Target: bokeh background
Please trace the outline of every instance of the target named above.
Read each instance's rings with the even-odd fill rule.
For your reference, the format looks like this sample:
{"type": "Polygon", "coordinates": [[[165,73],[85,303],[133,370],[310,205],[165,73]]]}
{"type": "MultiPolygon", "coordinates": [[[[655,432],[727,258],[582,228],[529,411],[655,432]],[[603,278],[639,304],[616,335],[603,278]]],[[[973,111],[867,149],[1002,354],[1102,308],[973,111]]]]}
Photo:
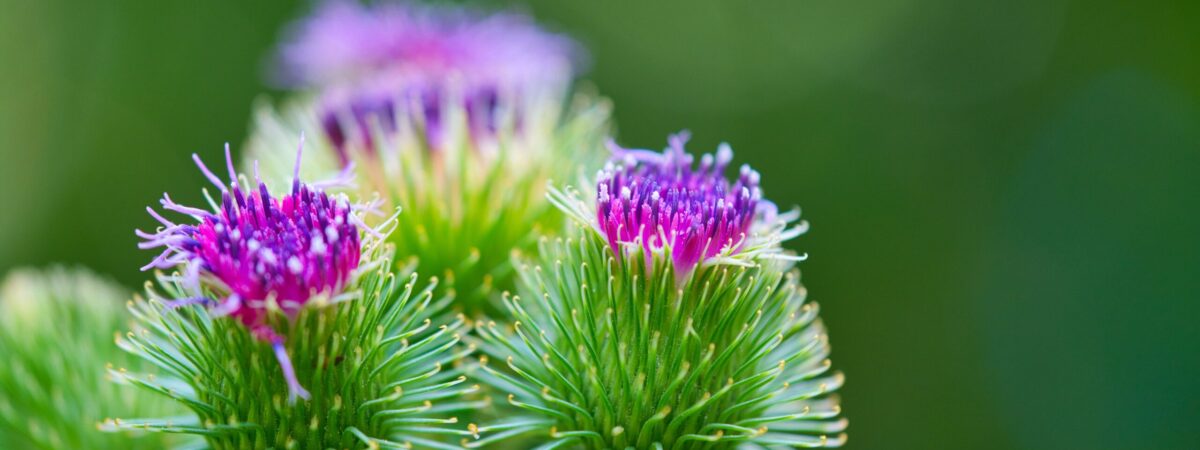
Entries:
{"type": "MultiPolygon", "coordinates": [[[[593,52],[586,82],[613,100],[622,144],[661,148],[668,132],[690,128],[694,150],[709,150],[723,140],[764,175],[766,194],[782,205],[800,204],[813,230],[791,246],[812,256],[802,267],[812,298],[820,302],[834,342],[834,361],[850,378],[842,396],[851,425],[850,448],[1029,449],[1200,449],[1200,22],[1200,2],[1123,2],[902,0],[853,2],[822,0],[544,2],[516,3],[555,29],[571,32],[593,52]]],[[[198,201],[202,180],[187,156],[192,152],[216,159],[225,140],[237,145],[246,137],[252,101],[280,98],[263,83],[264,65],[284,23],[306,12],[306,2],[120,0],[105,2],[0,0],[0,270],[60,262],[86,264],[134,288],[146,278],[136,270],[153,255],[135,249],[134,227],[153,227],[143,209],[168,189],[181,200],[198,201]]]]}

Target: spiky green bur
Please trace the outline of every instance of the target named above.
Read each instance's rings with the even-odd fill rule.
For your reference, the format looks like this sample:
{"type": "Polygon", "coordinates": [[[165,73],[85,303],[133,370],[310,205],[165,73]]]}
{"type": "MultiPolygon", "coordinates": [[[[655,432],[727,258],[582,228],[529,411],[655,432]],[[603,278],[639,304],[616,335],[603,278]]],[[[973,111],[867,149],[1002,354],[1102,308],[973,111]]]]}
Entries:
{"type": "MultiPolygon", "coordinates": [[[[602,161],[604,137],[608,130],[609,104],[603,99],[581,94],[564,115],[551,105],[540,106],[541,115],[526,115],[519,134],[511,120],[503,121],[492,142],[473,141],[467,130],[467,114],[460,102],[448,101],[442,105],[444,141],[436,148],[424,137],[429,134],[420,116],[397,114],[394,123],[383,127],[375,119],[369,133],[372,148],[352,148],[363,143],[348,143],[358,195],[363,198],[380,197],[382,209],[401,208],[397,230],[388,238],[400,254],[413,256],[420,273],[440,275],[447,290],[455,290],[453,308],[471,315],[504,313],[492,294],[514,288],[511,254],[533,251],[538,234],[561,229],[563,216],[545,201],[547,182],[554,178],[574,179],[582,171],[593,171],[602,161]]],[[[306,153],[313,156],[301,164],[301,177],[326,178],[340,171],[336,149],[319,124],[315,103],[303,99],[278,113],[266,105],[259,108],[249,145],[248,160],[258,160],[264,180],[289,181],[292,169],[289,157],[279,150],[289,148],[301,132],[306,136],[306,153]]]]}
{"type": "Polygon", "coordinates": [[[0,449],[161,449],[181,440],[166,436],[131,432],[112,434],[98,432],[96,424],[112,414],[145,415],[168,415],[180,412],[182,408],[154,395],[124,390],[110,382],[104,368],[106,364],[117,364],[141,370],[146,364],[121,352],[112,342],[113,334],[128,325],[129,319],[123,306],[129,295],[124,289],[85,270],[56,268],[43,271],[24,269],[11,272],[0,287],[0,355],[4,355],[4,366],[0,373],[0,449]]]}
{"type": "Polygon", "coordinates": [[[208,309],[198,306],[167,308],[164,303],[189,295],[176,276],[159,275],[160,289],[148,285],[146,299],[137,298],[131,307],[138,325],[117,342],[127,352],[157,367],[157,375],[118,368],[112,371],[113,378],[172,399],[191,410],[192,416],[181,418],[114,419],[103,424],[109,430],[142,430],[200,435],[215,449],[407,448],[410,444],[428,448],[453,448],[437,442],[446,436],[467,435],[456,424],[455,411],[476,406],[458,401],[459,396],[477,388],[465,386],[461,369],[455,363],[468,351],[458,346],[462,321],[436,326],[429,320],[448,299],[435,299],[432,291],[437,280],[416,292],[416,274],[402,281],[383,269],[391,263],[386,259],[359,277],[348,291],[351,298],[312,299],[293,320],[273,306],[270,320],[274,329],[285,331],[287,349],[299,380],[311,395],[312,399],[288,402],[289,388],[270,345],[255,338],[245,326],[228,317],[214,318],[208,309]]]}
{"type": "Polygon", "coordinates": [[[728,144],[697,159],[685,151],[687,132],[671,136],[663,153],[612,146],[614,156],[597,175],[596,189],[587,198],[572,190],[551,190],[550,201],[575,220],[577,228],[565,239],[543,239],[538,257],[521,263],[520,296],[504,296],[505,304],[516,320],[508,327],[478,327],[484,353],[505,362],[490,364],[481,357],[480,378],[509,394],[507,402],[526,414],[479,429],[487,437],[467,445],[480,446],[523,434],[541,437],[543,449],[563,447],[645,449],[838,447],[847,439],[835,392],[843,383],[842,374],[830,371],[828,340],[814,304],[806,302],[794,261],[804,260],[780,245],[807,230],[797,211],[782,213],[762,196],[759,173],[743,165],[732,182],[723,174],[733,156],[728,144]]]}
{"type": "Polygon", "coordinates": [[[844,442],[846,425],[833,392],[843,384],[842,374],[830,371],[829,342],[815,303],[807,302],[797,272],[788,260],[764,259],[745,266],[723,264],[702,266],[678,285],[673,268],[659,255],[652,255],[649,266],[639,250],[618,261],[603,239],[588,227],[570,238],[542,241],[539,259],[522,268],[521,295],[505,297],[505,303],[516,320],[510,327],[481,326],[482,350],[500,363],[483,361],[479,377],[509,394],[507,401],[524,412],[523,416],[482,428],[484,438],[470,444],[477,447],[518,434],[534,434],[544,438],[542,448],[624,448],[647,449],[834,447],[844,442]]]}

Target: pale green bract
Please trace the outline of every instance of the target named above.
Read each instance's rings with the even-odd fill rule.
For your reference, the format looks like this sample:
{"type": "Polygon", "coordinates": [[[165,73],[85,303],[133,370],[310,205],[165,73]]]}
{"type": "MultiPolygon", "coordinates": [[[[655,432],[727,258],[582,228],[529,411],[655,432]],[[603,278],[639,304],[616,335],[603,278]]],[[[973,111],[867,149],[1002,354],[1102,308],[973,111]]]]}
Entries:
{"type": "MultiPolygon", "coordinates": [[[[420,273],[441,276],[447,292],[457,291],[452,308],[473,317],[505,314],[494,294],[514,288],[511,254],[532,251],[538,235],[562,229],[563,216],[544,199],[548,180],[574,180],[582,173],[599,167],[604,157],[603,141],[609,130],[609,102],[593,95],[580,93],[565,109],[558,98],[520,99],[525,106],[519,127],[504,99],[500,99],[497,130],[486,139],[473,138],[467,130],[467,115],[462,102],[449,95],[442,104],[441,126],[446,138],[437,149],[428,142],[424,114],[395,113],[395,123],[385,128],[373,117],[368,147],[361,139],[349,141],[345,150],[353,163],[353,194],[365,199],[378,198],[383,209],[401,208],[398,230],[388,238],[400,254],[414,258],[397,263],[417,262],[420,273]]],[[[279,109],[266,104],[258,106],[246,160],[257,161],[263,179],[274,185],[290,182],[294,160],[287,149],[295,147],[299,135],[305,135],[305,160],[300,167],[301,179],[325,179],[340,173],[338,153],[319,122],[318,100],[298,97],[279,109]]]]}
{"type": "Polygon", "coordinates": [[[118,285],[83,269],[52,268],[47,270],[19,269],[11,272],[0,287],[0,355],[4,355],[4,366],[0,373],[0,449],[108,449],[121,450],[160,449],[182,441],[178,436],[149,435],[136,430],[120,433],[104,433],[96,429],[98,423],[114,414],[131,415],[169,415],[181,413],[184,408],[151,394],[126,390],[108,381],[105,364],[115,364],[139,370],[149,365],[121,352],[113,343],[113,334],[128,326],[129,319],[123,308],[129,294],[118,285]]]}

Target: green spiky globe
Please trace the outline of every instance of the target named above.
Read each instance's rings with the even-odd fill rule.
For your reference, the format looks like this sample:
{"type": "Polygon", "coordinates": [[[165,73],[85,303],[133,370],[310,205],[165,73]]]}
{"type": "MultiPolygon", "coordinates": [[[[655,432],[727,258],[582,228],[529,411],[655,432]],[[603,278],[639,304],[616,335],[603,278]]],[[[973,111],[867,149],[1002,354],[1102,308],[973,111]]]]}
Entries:
{"type": "Polygon", "coordinates": [[[129,294],[120,286],[82,269],[53,268],[46,270],[21,269],[11,272],[0,287],[0,353],[5,357],[5,367],[0,372],[0,449],[56,449],[77,448],[127,450],[162,449],[180,441],[175,436],[151,435],[135,431],[111,434],[98,431],[97,424],[114,414],[131,415],[172,415],[184,410],[170,401],[146,393],[129,391],[111,383],[105,370],[105,364],[115,364],[141,371],[149,365],[120,351],[113,343],[113,333],[128,326],[129,319],[123,307],[129,294]]]}
{"type": "Polygon", "coordinates": [[[162,251],[143,270],[157,267],[157,285],[147,282],[145,298],[136,298],[129,308],[136,320],[133,328],[116,340],[121,348],[157,369],[143,373],[116,366],[109,370],[115,380],[178,402],[193,414],[174,417],[120,417],[104,422],[103,430],[138,430],[199,435],[214,449],[359,448],[404,448],[417,444],[430,448],[471,432],[456,424],[455,412],[475,407],[461,396],[474,390],[455,363],[473,350],[459,345],[463,318],[443,321],[451,297],[435,294],[437,277],[422,285],[415,274],[397,277],[392,260],[394,249],[384,240],[395,228],[395,215],[370,228],[361,217],[379,211],[303,182],[294,173],[290,191],[275,195],[257,175],[253,183],[235,171],[230,148],[225,146],[227,180],[213,173],[198,155],[192,155],[199,169],[220,192],[220,203],[209,197],[209,210],[180,205],[165,194],[160,203],[164,211],[183,217],[178,223],[148,207],[147,212],[161,225],[152,232],[134,231],[143,241],[138,247],[162,251]]]}
{"type": "Polygon", "coordinates": [[[831,370],[829,342],[815,303],[808,303],[794,263],[806,258],[784,249],[782,243],[805,232],[808,223],[799,221],[799,211],[782,213],[762,196],[759,173],[743,165],[732,182],[723,174],[734,156],[726,143],[697,159],[684,149],[688,133],[672,135],[663,153],[612,146],[613,156],[600,172],[589,194],[551,189],[549,200],[574,220],[565,237],[541,239],[536,257],[519,259],[517,295],[504,295],[504,303],[514,320],[505,326],[490,322],[477,327],[482,353],[477,376],[506,396],[515,413],[480,430],[483,439],[466,443],[473,448],[522,436],[537,438],[537,448],[698,449],[837,447],[845,443],[847,421],[840,418],[839,399],[833,394],[843,383],[843,375],[831,370]]]}
{"type": "Polygon", "coordinates": [[[843,383],[842,374],[830,371],[828,339],[815,303],[807,302],[797,273],[786,260],[764,260],[747,267],[727,265],[704,266],[678,286],[672,266],[655,255],[649,268],[640,252],[618,261],[606,243],[590,229],[581,229],[570,238],[543,241],[540,258],[523,267],[520,294],[504,299],[516,321],[506,328],[493,323],[479,329],[486,356],[478,377],[508,394],[508,401],[524,413],[521,417],[493,424],[481,431],[496,441],[518,434],[541,436],[544,448],[621,448],[652,449],[825,447],[841,445],[846,425],[833,392],[843,383]]]}
{"type": "Polygon", "coordinates": [[[297,135],[304,134],[306,158],[299,171],[307,179],[335,178],[341,171],[337,152],[346,150],[353,164],[354,194],[365,199],[377,198],[382,209],[400,208],[399,227],[389,238],[399,254],[413,256],[401,264],[417,261],[418,272],[442,277],[445,291],[455,293],[453,308],[472,317],[505,313],[493,294],[514,288],[511,254],[533,251],[537,235],[561,229],[562,215],[545,201],[547,182],[552,179],[575,179],[581,171],[594,170],[602,160],[603,141],[608,131],[609,103],[592,95],[580,94],[564,114],[558,104],[540,105],[541,114],[525,116],[519,133],[512,122],[502,122],[492,141],[486,144],[470,138],[465,107],[454,101],[444,102],[441,128],[446,138],[435,147],[426,138],[428,125],[417,117],[397,114],[395,123],[384,125],[373,119],[369,132],[370,149],[351,142],[348,149],[336,149],[319,122],[316,102],[302,98],[277,111],[267,105],[259,106],[246,157],[257,162],[264,179],[282,184],[291,178],[293,159],[285,149],[294,147],[297,135]]]}
{"type": "Polygon", "coordinates": [[[167,308],[165,303],[185,295],[185,289],[170,277],[160,274],[160,288],[147,287],[147,298],[136,300],[131,308],[138,320],[135,328],[117,341],[124,350],[157,367],[157,373],[140,373],[118,367],[111,371],[115,379],[177,401],[194,413],[191,417],[113,419],[103,424],[107,430],[143,430],[201,435],[213,449],[356,448],[405,448],[414,444],[429,448],[447,448],[438,442],[445,435],[468,435],[457,426],[454,412],[474,405],[459,402],[459,396],[478,388],[466,385],[460,369],[453,365],[467,350],[459,347],[461,321],[435,327],[430,319],[447,300],[433,298],[434,281],[418,291],[416,274],[402,280],[380,269],[364,274],[357,282],[360,298],[332,303],[330,299],[316,299],[292,320],[276,309],[270,318],[278,328],[287,330],[287,345],[298,377],[311,394],[311,400],[288,403],[288,385],[280,371],[270,346],[254,338],[244,325],[228,318],[215,318],[202,306],[167,308]]]}

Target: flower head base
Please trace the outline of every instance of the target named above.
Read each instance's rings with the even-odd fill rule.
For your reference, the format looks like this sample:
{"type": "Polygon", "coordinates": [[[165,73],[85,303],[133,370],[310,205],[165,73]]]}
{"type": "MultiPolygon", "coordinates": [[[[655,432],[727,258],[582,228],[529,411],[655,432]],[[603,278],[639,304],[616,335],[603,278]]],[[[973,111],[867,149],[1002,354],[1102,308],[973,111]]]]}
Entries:
{"type": "Polygon", "coordinates": [[[758,173],[743,164],[738,178],[731,183],[723,174],[733,156],[728,144],[721,144],[716,155],[704,154],[698,167],[694,168],[693,157],[685,151],[684,146],[689,136],[686,131],[670,137],[668,147],[662,154],[643,150],[627,150],[612,144],[614,159],[598,175],[596,220],[598,228],[616,253],[628,245],[642,246],[648,258],[653,252],[668,251],[678,273],[688,273],[701,262],[718,256],[735,254],[742,249],[760,212],[773,212],[774,208],[762,199],[758,173]]]}
{"type": "Polygon", "coordinates": [[[506,13],[488,15],[447,7],[421,7],[409,4],[381,4],[369,7],[345,1],[326,2],[312,17],[293,26],[291,40],[280,52],[279,80],[288,85],[321,89],[323,98],[322,123],[329,137],[342,155],[343,163],[349,160],[345,147],[354,141],[372,149],[369,132],[375,122],[388,131],[395,131],[396,116],[406,111],[424,121],[432,148],[439,148],[444,138],[443,103],[452,102],[466,108],[468,126],[474,138],[488,138],[506,114],[521,114],[531,106],[515,100],[507,112],[500,106],[501,98],[534,98],[547,91],[560,97],[572,78],[576,47],[570,39],[542,31],[525,15],[506,13]]]}
{"type": "Polygon", "coordinates": [[[280,337],[267,322],[267,309],[273,300],[290,317],[317,295],[337,296],[359,264],[362,251],[357,218],[346,198],[337,199],[294,178],[290,193],[278,198],[271,195],[265,183],[256,179],[257,189],[246,192],[240,187],[227,144],[225,151],[230,180],[227,184],[209,170],[195,154],[193,158],[200,169],[221,191],[221,203],[210,211],[175,204],[166,193],[161,201],[163,209],[188,215],[197,220],[197,224],[175,224],[148,207],[147,211],[165,227],[155,233],[137,232],[144,240],[140,248],[165,248],[161,254],[143,269],[167,269],[181,264],[196,296],[176,303],[204,303],[213,306],[216,314],[232,316],[248,327],[258,339],[272,343],[290,384],[293,396],[307,397],[307,392],[296,382],[280,337]],[[211,281],[223,297],[216,299],[205,296],[199,287],[202,280],[211,281]]]}
{"type": "MultiPolygon", "coordinates": [[[[793,261],[773,257],[759,258],[750,266],[729,265],[700,267],[680,283],[670,283],[671,259],[654,257],[649,265],[639,264],[641,247],[635,247],[616,265],[603,237],[581,221],[563,238],[542,240],[536,257],[521,260],[519,290],[503,297],[513,322],[476,327],[484,357],[474,375],[507,395],[506,421],[480,430],[486,436],[524,435],[536,440],[520,448],[753,449],[840,447],[845,443],[847,425],[836,393],[846,378],[831,367],[829,337],[816,304],[807,300],[793,261]]],[[[487,437],[465,445],[469,448],[486,448],[503,437],[487,437]]]]}

